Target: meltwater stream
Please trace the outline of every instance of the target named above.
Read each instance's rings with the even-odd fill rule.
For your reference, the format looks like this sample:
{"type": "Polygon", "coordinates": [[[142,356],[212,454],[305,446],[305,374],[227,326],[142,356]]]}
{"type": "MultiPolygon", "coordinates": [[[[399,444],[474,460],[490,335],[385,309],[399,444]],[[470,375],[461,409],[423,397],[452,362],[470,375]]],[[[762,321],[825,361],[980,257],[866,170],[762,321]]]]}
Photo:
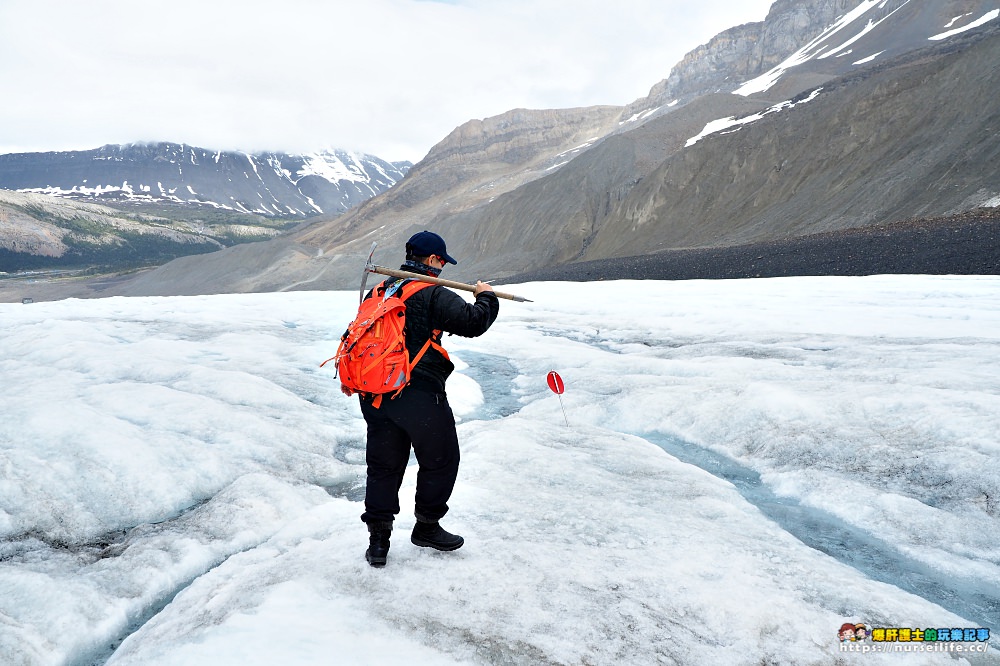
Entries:
{"type": "MultiPolygon", "coordinates": [[[[659,433],[630,433],[644,438],[683,462],[700,468],[733,484],[742,496],[783,529],[811,548],[818,550],[859,571],[872,579],[889,584],[928,600],[982,627],[1000,628],[1000,586],[975,579],[952,576],[906,556],[869,533],[848,524],[828,512],[801,504],[793,498],[778,497],[760,478],[758,473],[729,458],[688,442],[659,433]]],[[[486,420],[505,417],[518,411],[520,403],[514,392],[514,380],[518,373],[508,359],[484,353],[464,351],[460,355],[470,366],[464,373],[479,383],[486,397],[484,407],[472,417],[486,420]]]]}
{"type": "Polygon", "coordinates": [[[804,543],[856,569],[872,579],[887,583],[928,600],[975,623],[980,627],[994,628],[1000,626],[1000,588],[975,579],[965,579],[952,576],[906,556],[863,530],[850,525],[826,511],[802,505],[796,499],[777,497],[756,472],[726,457],[687,442],[656,433],[644,433],[643,437],[685,463],[692,464],[733,484],[743,497],[786,531],[804,543]]]}

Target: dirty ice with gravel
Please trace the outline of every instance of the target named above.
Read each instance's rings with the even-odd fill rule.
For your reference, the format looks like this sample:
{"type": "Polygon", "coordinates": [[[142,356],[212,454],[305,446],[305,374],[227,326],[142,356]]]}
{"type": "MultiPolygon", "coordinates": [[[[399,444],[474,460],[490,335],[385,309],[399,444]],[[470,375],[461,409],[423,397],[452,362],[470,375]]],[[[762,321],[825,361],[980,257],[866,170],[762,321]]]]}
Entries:
{"type": "Polygon", "coordinates": [[[415,468],[408,470],[387,567],[373,570],[363,559],[364,424],[356,401],[342,396],[326,360],[358,305],[356,291],[82,300],[0,306],[0,663],[22,665],[305,664],[999,664],[1000,653],[989,647],[1000,621],[1000,277],[876,276],[670,282],[532,283],[505,287],[534,303],[501,302],[500,318],[481,339],[445,338],[459,368],[448,386],[462,444],[462,469],[444,526],[466,538],[463,549],[444,554],[410,545],[415,468]],[[980,629],[971,642],[839,643],[838,630],[846,621],[881,629],[980,629]],[[557,370],[567,386],[561,404],[544,379],[557,370]]]}

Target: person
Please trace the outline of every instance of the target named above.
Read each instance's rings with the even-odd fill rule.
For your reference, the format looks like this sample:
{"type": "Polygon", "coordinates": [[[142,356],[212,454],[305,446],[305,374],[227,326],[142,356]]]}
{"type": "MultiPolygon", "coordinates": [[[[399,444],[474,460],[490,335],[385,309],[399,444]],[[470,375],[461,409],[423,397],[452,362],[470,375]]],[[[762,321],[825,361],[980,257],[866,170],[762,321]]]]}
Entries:
{"type": "MultiPolygon", "coordinates": [[[[361,517],[369,529],[369,546],[364,555],[371,566],[380,567],[386,564],[393,522],[400,509],[398,496],[412,447],[418,464],[415,501],[415,525],[410,536],[414,545],[452,552],[464,545],[464,538],[445,530],[439,522],[449,510],[448,503],[457,478],[460,456],[455,420],[447,399],[445,383],[455,366],[439,346],[431,345],[412,369],[410,382],[391,399],[386,395],[377,408],[373,403],[373,396],[360,396],[360,407],[367,426],[365,510],[361,517]]],[[[436,285],[420,290],[406,298],[406,346],[411,362],[430,337],[438,344],[441,332],[476,338],[485,333],[498,316],[499,302],[491,286],[480,281],[475,284],[475,301],[470,303],[445,287],[436,285]]],[[[444,239],[436,233],[423,231],[411,236],[406,244],[406,259],[400,270],[438,277],[446,264],[458,264],[448,253],[444,239]]],[[[365,297],[371,298],[376,288],[365,297]]]]}

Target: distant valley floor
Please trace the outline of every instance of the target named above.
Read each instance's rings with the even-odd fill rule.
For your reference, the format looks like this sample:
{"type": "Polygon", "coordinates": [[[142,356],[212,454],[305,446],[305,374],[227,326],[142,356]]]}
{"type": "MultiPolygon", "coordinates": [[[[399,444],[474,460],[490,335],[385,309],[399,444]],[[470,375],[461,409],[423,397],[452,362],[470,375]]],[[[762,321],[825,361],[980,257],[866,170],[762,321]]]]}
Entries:
{"type": "Polygon", "coordinates": [[[907,221],[889,225],[837,231],[775,241],[728,247],[664,251],[658,254],[582,262],[517,275],[504,279],[509,284],[533,281],[581,281],[635,279],[677,280],[696,279],[729,279],[821,275],[922,274],[1000,274],[1000,209],[986,209],[946,218],[907,221]]]}
{"type": "MultiPolygon", "coordinates": [[[[984,209],[951,217],[908,221],[889,225],[830,232],[776,241],[717,248],[673,250],[650,255],[583,262],[507,277],[502,282],[509,284],[533,281],[581,281],[635,279],[677,280],[698,279],[728,279],[820,275],[921,274],[977,274],[1000,275],[1000,209],[984,209]]],[[[133,278],[135,274],[83,279],[0,279],[0,302],[16,302],[27,296],[36,301],[102,297],[109,286],[133,278]]]]}

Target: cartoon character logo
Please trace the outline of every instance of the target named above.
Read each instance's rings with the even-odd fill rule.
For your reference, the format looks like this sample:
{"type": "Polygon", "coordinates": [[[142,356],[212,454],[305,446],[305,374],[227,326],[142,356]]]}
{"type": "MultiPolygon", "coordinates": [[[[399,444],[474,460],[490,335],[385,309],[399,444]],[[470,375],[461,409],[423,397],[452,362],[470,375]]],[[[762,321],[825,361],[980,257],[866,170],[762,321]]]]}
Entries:
{"type": "Polygon", "coordinates": [[[865,640],[870,634],[865,624],[861,623],[856,623],[854,627],[855,638],[853,640],[860,642],[865,640]]]}
{"type": "Polygon", "coordinates": [[[856,632],[854,623],[844,623],[838,631],[838,635],[841,642],[852,642],[856,640],[856,632]]]}

